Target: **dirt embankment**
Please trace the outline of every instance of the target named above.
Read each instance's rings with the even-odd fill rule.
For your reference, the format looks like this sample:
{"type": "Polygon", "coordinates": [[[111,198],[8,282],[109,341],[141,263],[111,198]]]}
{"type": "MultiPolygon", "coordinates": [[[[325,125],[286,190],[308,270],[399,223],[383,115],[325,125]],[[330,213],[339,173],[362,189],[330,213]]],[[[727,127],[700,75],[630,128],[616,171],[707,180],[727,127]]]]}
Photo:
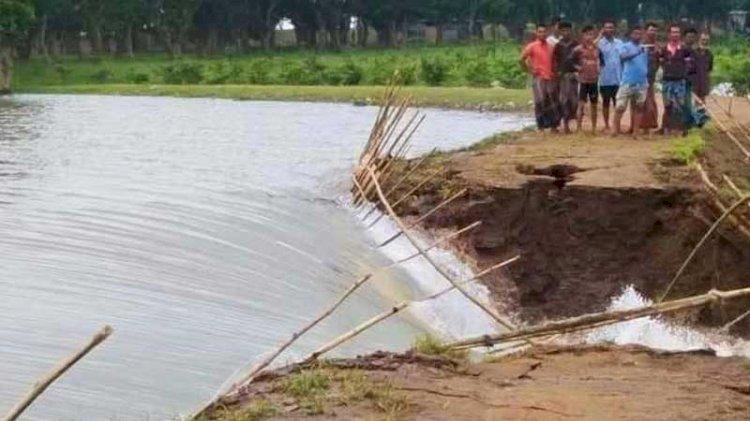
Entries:
{"type": "MultiPolygon", "coordinates": [[[[712,205],[694,168],[674,161],[675,151],[684,141],[653,137],[639,140],[581,135],[546,137],[527,131],[488,141],[468,150],[432,156],[398,193],[406,192],[427,174],[438,170],[442,176],[425,186],[396,210],[409,218],[422,215],[461,188],[469,188],[469,193],[424,221],[422,227],[431,232],[450,232],[481,219],[483,225],[451,245],[479,269],[519,254],[523,258],[507,270],[484,278],[500,309],[532,323],[547,318],[569,317],[603,309],[624,286],[632,284],[649,297],[658,297],[719,213],[712,205]]],[[[727,225],[700,251],[669,297],[674,298],[699,294],[712,288],[729,289],[750,286],[750,238],[727,225]]],[[[750,187],[747,166],[725,139],[713,134],[701,158],[706,168],[718,174],[731,173],[744,189],[750,187]]],[[[738,301],[694,315],[698,322],[714,326],[726,323],[749,308],[749,301],[738,301]]],[[[734,326],[737,333],[750,335],[750,319],[734,326]]]]}
{"type": "Polygon", "coordinates": [[[704,353],[667,354],[638,347],[587,346],[570,348],[544,347],[519,355],[471,365],[446,359],[410,353],[405,355],[381,353],[349,360],[331,360],[320,366],[293,366],[266,374],[233,399],[226,399],[205,420],[301,419],[376,420],[414,419],[425,420],[691,420],[738,420],[750,418],[750,371],[741,359],[720,359],[704,353]]]}

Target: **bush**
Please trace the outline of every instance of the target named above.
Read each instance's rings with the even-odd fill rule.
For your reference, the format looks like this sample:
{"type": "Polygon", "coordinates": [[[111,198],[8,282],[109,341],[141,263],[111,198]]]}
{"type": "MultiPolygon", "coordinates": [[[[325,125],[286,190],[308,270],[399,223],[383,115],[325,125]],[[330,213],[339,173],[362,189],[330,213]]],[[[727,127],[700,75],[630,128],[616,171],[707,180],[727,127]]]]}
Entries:
{"type": "Polygon", "coordinates": [[[428,59],[423,57],[421,60],[420,74],[422,81],[431,86],[439,86],[444,82],[447,76],[449,68],[448,64],[444,60],[439,57],[435,57],[428,59]]]}
{"type": "Polygon", "coordinates": [[[161,68],[161,76],[165,84],[199,84],[203,79],[203,66],[198,63],[183,61],[171,63],[161,68]]]}
{"type": "Polygon", "coordinates": [[[348,85],[346,86],[358,85],[361,81],[363,77],[363,70],[351,61],[348,61],[342,65],[332,68],[326,69],[323,73],[323,79],[326,84],[333,85],[348,85]]]}
{"type": "Polygon", "coordinates": [[[238,63],[225,60],[221,61],[215,62],[208,67],[205,73],[205,83],[210,84],[223,84],[229,82],[238,82],[243,72],[243,67],[238,63]]]}
{"type": "Polygon", "coordinates": [[[701,154],[705,148],[706,144],[700,131],[693,131],[688,136],[675,139],[670,143],[670,154],[674,160],[682,164],[687,165],[693,163],[701,154]]]}
{"type": "Polygon", "coordinates": [[[144,84],[150,81],[150,74],[144,71],[134,70],[127,75],[126,78],[128,82],[136,84],[144,84]]]}
{"type": "Polygon", "coordinates": [[[464,74],[464,77],[468,85],[474,87],[489,87],[492,81],[492,79],[489,73],[489,67],[487,61],[484,59],[476,59],[467,64],[464,74]]]}
{"type": "Polygon", "coordinates": [[[270,74],[271,62],[266,59],[258,59],[251,62],[249,68],[247,69],[246,76],[247,82],[253,84],[259,84],[259,85],[271,83],[271,78],[270,74]]]}
{"type": "Polygon", "coordinates": [[[91,76],[91,80],[95,82],[102,83],[106,83],[112,76],[112,72],[111,70],[106,68],[102,68],[94,72],[91,76]]]}
{"type": "Polygon", "coordinates": [[[324,80],[324,75],[325,67],[319,62],[317,58],[313,56],[302,61],[289,64],[281,73],[281,79],[285,84],[296,85],[320,85],[324,80]]]}
{"type": "Polygon", "coordinates": [[[72,70],[68,67],[62,64],[59,63],[54,66],[55,71],[59,76],[62,81],[66,81],[68,77],[72,72],[72,70]]]}

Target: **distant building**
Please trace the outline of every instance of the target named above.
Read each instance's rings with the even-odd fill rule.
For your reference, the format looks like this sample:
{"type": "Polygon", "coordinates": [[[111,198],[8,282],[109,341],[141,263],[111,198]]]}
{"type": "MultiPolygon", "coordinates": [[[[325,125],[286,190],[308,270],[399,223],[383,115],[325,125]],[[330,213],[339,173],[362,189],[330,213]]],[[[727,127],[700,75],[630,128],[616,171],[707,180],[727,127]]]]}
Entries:
{"type": "Polygon", "coordinates": [[[742,10],[737,10],[729,12],[729,17],[728,28],[732,31],[742,33],[750,33],[750,12],[742,10]]]}

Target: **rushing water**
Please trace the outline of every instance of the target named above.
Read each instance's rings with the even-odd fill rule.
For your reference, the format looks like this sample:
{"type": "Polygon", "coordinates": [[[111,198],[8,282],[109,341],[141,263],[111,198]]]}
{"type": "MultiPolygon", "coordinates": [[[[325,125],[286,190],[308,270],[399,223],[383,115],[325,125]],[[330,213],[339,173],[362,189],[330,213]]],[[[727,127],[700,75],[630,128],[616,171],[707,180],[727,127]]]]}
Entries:
{"type": "MultiPolygon", "coordinates": [[[[319,311],[356,278],[410,250],[375,251],[374,238],[387,234],[387,223],[369,233],[345,204],[348,173],[375,117],[376,109],[345,105],[131,97],[73,96],[14,96],[0,101],[0,412],[18,398],[36,378],[107,322],[117,329],[113,337],[58,382],[27,412],[32,419],[162,419],[185,413],[210,397],[236,369],[267,351],[319,311]]],[[[411,265],[379,277],[325,323],[305,337],[284,360],[300,355],[398,301],[415,296],[434,275],[414,261],[411,265]]],[[[428,121],[415,140],[413,153],[465,145],[497,131],[515,129],[529,122],[521,117],[427,109],[428,121]]],[[[348,354],[381,348],[405,348],[424,324],[423,315],[450,317],[425,308],[389,321],[339,351],[348,354]]]]}

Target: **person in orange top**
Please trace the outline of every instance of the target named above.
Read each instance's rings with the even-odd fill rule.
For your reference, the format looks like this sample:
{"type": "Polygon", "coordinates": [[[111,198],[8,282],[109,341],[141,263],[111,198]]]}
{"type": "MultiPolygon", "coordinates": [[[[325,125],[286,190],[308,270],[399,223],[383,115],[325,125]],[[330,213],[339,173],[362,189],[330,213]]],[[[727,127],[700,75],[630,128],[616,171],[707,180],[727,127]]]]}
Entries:
{"type": "Polygon", "coordinates": [[[535,40],[529,43],[524,49],[521,55],[521,64],[533,77],[532,83],[537,126],[540,131],[547,129],[557,132],[561,120],[560,113],[559,98],[557,86],[557,81],[553,72],[553,47],[547,40],[547,27],[543,24],[539,24],[536,29],[535,40]]]}

